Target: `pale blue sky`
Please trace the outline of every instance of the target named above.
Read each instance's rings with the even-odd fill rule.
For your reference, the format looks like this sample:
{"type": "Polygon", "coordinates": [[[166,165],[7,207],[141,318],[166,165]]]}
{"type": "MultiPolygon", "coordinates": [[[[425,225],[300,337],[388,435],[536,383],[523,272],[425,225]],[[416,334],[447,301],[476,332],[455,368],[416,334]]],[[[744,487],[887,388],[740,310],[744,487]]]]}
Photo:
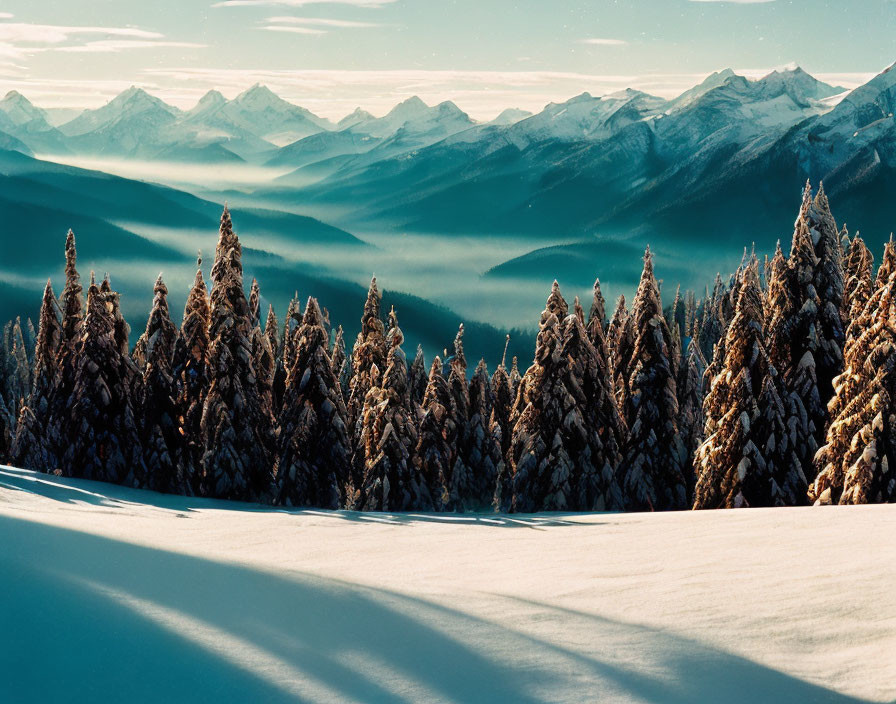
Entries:
{"type": "Polygon", "coordinates": [[[538,109],[549,100],[563,100],[586,89],[596,94],[631,86],[670,97],[725,66],[755,76],[792,62],[831,82],[851,87],[896,60],[896,2],[890,0],[822,2],[815,0],[720,1],[668,0],[325,0],[154,0],[0,0],[0,89],[17,88],[41,106],[95,106],[134,83],[183,108],[192,105],[205,90],[215,87],[229,97],[256,82],[264,82],[285,97],[328,117],[339,117],[359,105],[379,114],[414,93],[431,102],[451,98],[477,118],[489,118],[505,106],[538,109]]]}

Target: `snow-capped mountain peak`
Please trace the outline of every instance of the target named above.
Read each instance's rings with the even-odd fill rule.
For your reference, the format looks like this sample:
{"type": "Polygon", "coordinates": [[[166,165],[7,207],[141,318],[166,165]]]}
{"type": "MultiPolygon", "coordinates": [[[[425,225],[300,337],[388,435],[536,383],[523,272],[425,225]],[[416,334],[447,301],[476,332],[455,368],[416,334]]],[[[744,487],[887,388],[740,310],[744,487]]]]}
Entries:
{"type": "Polygon", "coordinates": [[[225,97],[217,90],[210,90],[202,96],[195,106],[187,114],[193,116],[199,114],[204,113],[218,109],[228,102],[225,97]]]}
{"type": "Polygon", "coordinates": [[[375,119],[373,115],[359,107],[357,107],[354,111],[341,119],[337,124],[337,129],[346,129],[355,125],[360,124],[375,119]]]}
{"type": "Polygon", "coordinates": [[[17,91],[11,89],[0,102],[0,109],[15,125],[22,125],[36,119],[42,121],[46,121],[46,115],[43,110],[34,106],[30,101],[17,91]]]}

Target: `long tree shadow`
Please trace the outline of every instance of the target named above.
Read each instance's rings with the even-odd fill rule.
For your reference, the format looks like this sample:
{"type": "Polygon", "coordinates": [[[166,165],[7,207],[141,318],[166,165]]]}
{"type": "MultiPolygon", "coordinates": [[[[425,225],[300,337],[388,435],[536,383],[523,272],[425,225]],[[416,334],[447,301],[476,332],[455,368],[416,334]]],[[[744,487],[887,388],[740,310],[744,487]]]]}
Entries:
{"type": "Polygon", "coordinates": [[[641,700],[650,702],[729,701],[847,702],[855,700],[746,660],[669,634],[574,613],[574,618],[592,618],[595,640],[605,637],[611,627],[647,644],[662,638],[662,676],[638,669],[639,663],[591,656],[425,600],[295,572],[280,575],[0,516],[0,679],[11,701],[364,701],[520,702],[641,700]]]}
{"type": "Polygon", "coordinates": [[[210,507],[247,512],[275,512],[295,515],[324,516],[348,521],[406,526],[423,523],[540,529],[549,527],[595,525],[601,524],[592,520],[584,522],[575,518],[584,514],[568,513],[542,514],[502,514],[487,512],[465,513],[394,513],[312,509],[289,509],[254,503],[217,500],[154,492],[93,481],[60,477],[0,465],[0,489],[19,490],[39,495],[52,500],[70,504],[90,504],[101,507],[117,508],[154,506],[158,509],[186,513],[210,507]]]}

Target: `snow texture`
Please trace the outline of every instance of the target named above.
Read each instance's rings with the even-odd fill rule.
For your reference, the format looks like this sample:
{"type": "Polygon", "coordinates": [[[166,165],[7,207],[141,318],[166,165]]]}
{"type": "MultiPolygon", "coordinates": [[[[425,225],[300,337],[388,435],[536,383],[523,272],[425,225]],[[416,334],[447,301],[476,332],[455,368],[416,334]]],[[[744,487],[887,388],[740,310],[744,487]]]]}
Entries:
{"type": "Polygon", "coordinates": [[[4,701],[411,702],[637,702],[682,704],[694,702],[892,702],[896,693],[896,604],[888,597],[896,580],[896,506],[865,506],[609,515],[413,515],[285,510],[160,494],[0,467],[0,670],[4,701]],[[824,545],[822,559],[807,545],[824,545]]]}

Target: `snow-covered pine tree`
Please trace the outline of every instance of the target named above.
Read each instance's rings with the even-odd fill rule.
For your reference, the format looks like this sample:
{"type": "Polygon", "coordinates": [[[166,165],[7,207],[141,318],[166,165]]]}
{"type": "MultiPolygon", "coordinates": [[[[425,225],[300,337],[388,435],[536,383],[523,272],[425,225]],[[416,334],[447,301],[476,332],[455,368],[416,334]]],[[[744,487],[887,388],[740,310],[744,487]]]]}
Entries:
{"type": "Polygon", "coordinates": [[[241,247],[233,228],[229,212],[225,206],[222,216],[219,237],[212,273],[210,341],[208,366],[210,385],[204,404],[201,425],[201,435],[203,443],[202,472],[202,493],[211,497],[241,500],[262,500],[269,495],[275,470],[273,420],[267,407],[258,392],[252,353],[250,317],[242,279],[241,247]]]}
{"type": "Polygon", "coordinates": [[[455,456],[455,450],[458,434],[452,411],[452,396],[448,381],[442,373],[442,361],[437,355],[433,361],[423,402],[418,435],[418,442],[415,454],[422,480],[428,488],[432,506],[425,509],[443,511],[449,502],[448,488],[455,456]]]}
{"type": "Polygon", "coordinates": [[[293,367],[289,371],[281,416],[279,441],[280,461],[277,477],[276,502],[282,506],[310,506],[335,510],[344,504],[351,455],[344,402],[328,351],[328,336],[319,306],[315,298],[308,298],[301,326],[297,329],[293,367]]]}
{"type": "Polygon", "coordinates": [[[551,292],[548,297],[545,309],[542,313],[542,322],[550,315],[554,315],[558,321],[563,321],[569,313],[568,305],[562,294],[557,280],[553,280],[551,292]]]}
{"type": "Polygon", "coordinates": [[[703,307],[703,314],[698,335],[701,346],[701,350],[706,360],[712,360],[715,355],[715,347],[724,337],[728,321],[725,315],[724,309],[728,296],[720,275],[717,274],[712,295],[704,298],[703,307]]]}
{"type": "Polygon", "coordinates": [[[260,293],[257,280],[253,278],[252,287],[252,293],[249,300],[249,314],[251,329],[250,337],[254,370],[258,395],[268,417],[276,418],[274,395],[273,390],[277,368],[277,354],[261,326],[260,311],[260,293]]]}
{"type": "Polygon", "coordinates": [[[88,292],[87,308],[75,357],[75,371],[73,387],[62,426],[62,436],[68,442],[60,461],[64,473],[69,476],[141,486],[145,483],[146,471],[137,423],[137,411],[133,392],[139,372],[128,354],[123,354],[115,337],[116,325],[114,297],[103,291],[92,280],[88,292]]]}
{"type": "Polygon", "coordinates": [[[107,302],[111,307],[111,313],[113,320],[113,331],[116,348],[119,353],[126,356],[130,354],[129,342],[130,332],[130,326],[126,321],[122,313],[120,303],[120,293],[112,289],[108,273],[104,278],[100,285],[100,291],[104,296],[107,302]]]}
{"type": "Polygon", "coordinates": [[[340,384],[340,392],[345,397],[345,390],[342,386],[342,381],[344,369],[347,361],[343,329],[340,324],[336,330],[334,335],[334,339],[330,354],[332,367],[333,372],[340,384]]]}
{"type": "Polygon", "coordinates": [[[33,385],[29,401],[19,415],[14,443],[10,455],[11,461],[15,466],[36,471],[49,472],[58,466],[57,457],[47,435],[47,425],[49,418],[51,399],[56,379],[59,350],[62,338],[61,313],[49,278],[43,294],[33,369],[33,385]]]}
{"type": "Polygon", "coordinates": [[[893,299],[896,288],[896,275],[891,275],[889,281],[877,289],[862,313],[861,334],[848,345],[845,372],[835,380],[836,395],[831,405],[833,418],[827,433],[826,443],[819,451],[817,457],[819,472],[810,491],[810,499],[819,504],[836,504],[879,503],[896,501],[896,479],[891,468],[896,465],[896,449],[893,439],[896,428],[896,324],[896,304],[893,299]]]}
{"type": "Polygon", "coordinates": [[[7,324],[4,328],[3,338],[0,342],[0,462],[6,462],[13,443],[16,431],[16,414],[15,363],[9,344],[9,339],[11,335],[11,324],[7,324]]]}
{"type": "Polygon", "coordinates": [[[573,413],[572,427],[574,432],[581,430],[582,416],[576,413],[575,401],[564,384],[565,361],[562,355],[563,340],[557,318],[550,310],[551,298],[542,315],[533,364],[524,375],[512,414],[513,431],[506,461],[510,488],[509,492],[501,489],[499,509],[522,512],[573,510],[576,499],[576,477],[572,459],[568,455],[563,432],[567,414],[573,413]]]}
{"type": "Polygon", "coordinates": [[[177,386],[172,367],[177,330],[170,318],[167,296],[168,290],[160,273],[154,286],[154,300],[145,331],[141,336],[135,350],[135,358],[138,350],[143,379],[140,395],[136,407],[147,473],[145,485],[151,489],[166,493],[189,493],[188,478],[182,474],[179,465],[184,437],[181,432],[177,402],[177,386]]]}
{"type": "Polygon", "coordinates": [[[264,330],[264,334],[268,345],[274,356],[275,366],[272,382],[271,394],[273,411],[275,416],[279,416],[282,407],[285,390],[287,372],[283,365],[282,353],[283,349],[280,339],[279,324],[272,303],[269,307],[264,330]]]}
{"type": "Polygon", "coordinates": [[[260,308],[261,304],[260,289],[257,279],[253,277],[250,287],[250,293],[248,298],[250,325],[253,330],[261,325],[261,310],[260,308]]]}
{"type": "Polygon", "coordinates": [[[624,510],[624,500],[617,478],[621,460],[621,452],[626,440],[626,429],[618,409],[611,385],[607,350],[602,329],[593,328],[598,345],[592,344],[591,336],[584,326],[582,311],[576,298],[575,307],[576,313],[567,317],[561,330],[562,343],[561,356],[563,363],[561,372],[563,384],[574,405],[566,410],[562,422],[563,443],[573,464],[574,482],[571,508],[589,511],[624,510]]]}
{"type": "Polygon", "coordinates": [[[472,377],[469,388],[470,414],[468,429],[469,442],[467,460],[473,472],[477,493],[465,503],[465,508],[472,508],[476,510],[485,510],[493,504],[497,479],[503,470],[503,458],[499,441],[500,435],[497,437],[492,433],[491,422],[494,410],[494,401],[491,383],[485,361],[481,359],[472,377]]]}
{"type": "Polygon", "coordinates": [[[625,296],[620,296],[615,310],[607,331],[607,343],[609,355],[612,384],[618,407],[623,414],[624,419],[629,422],[625,415],[625,410],[630,392],[629,384],[630,378],[629,372],[631,363],[634,344],[634,333],[633,320],[626,307],[625,296]]]}
{"type": "Polygon", "coordinates": [[[818,191],[807,212],[808,223],[819,265],[812,280],[820,303],[816,314],[815,333],[818,349],[816,360],[820,399],[825,406],[833,395],[833,379],[843,370],[843,352],[845,341],[845,327],[842,312],[844,292],[844,273],[839,229],[830,210],[829,203],[821,182],[818,191]]]}
{"type": "Polygon", "coordinates": [[[766,447],[755,434],[761,414],[758,402],[768,369],[767,355],[763,345],[763,321],[762,300],[757,263],[754,257],[740,276],[740,294],[733,318],[726,332],[725,356],[722,369],[711,381],[705,404],[705,442],[698,448],[695,463],[697,471],[694,505],[695,509],[755,507],[773,505],[774,471],[764,455],[766,447]]]}
{"type": "Polygon", "coordinates": [[[294,357],[295,332],[301,323],[302,314],[297,292],[290,301],[288,305],[284,328],[282,343],[282,350],[281,357],[283,361],[284,368],[287,370],[291,368],[293,363],[294,357]]]}
{"type": "Polygon", "coordinates": [[[77,358],[77,349],[81,336],[81,330],[84,318],[82,288],[79,274],[76,267],[76,243],[74,233],[69,229],[66,238],[65,252],[66,258],[65,272],[66,280],[60,299],[62,336],[56,365],[57,373],[50,396],[50,407],[47,428],[48,449],[60,460],[69,443],[69,439],[64,435],[64,426],[67,421],[67,407],[73,392],[77,358]]]}
{"type": "Polygon", "coordinates": [[[448,478],[448,499],[447,510],[461,512],[478,505],[479,484],[478,479],[479,467],[474,466],[472,457],[473,451],[469,422],[471,413],[469,391],[466,375],[467,366],[463,345],[464,325],[460,324],[454,343],[454,355],[450,358],[448,383],[451,399],[449,411],[455,430],[455,439],[453,445],[451,472],[448,478]]]}
{"type": "Polygon", "coordinates": [[[603,333],[605,333],[608,323],[606,312],[606,302],[601,290],[599,279],[595,279],[593,287],[592,304],[590,310],[587,326],[588,333],[594,343],[596,332],[596,326],[600,326],[603,333]]]}
{"type": "Polygon", "coordinates": [[[696,480],[696,470],[694,462],[697,449],[704,441],[704,417],[703,413],[704,393],[704,380],[707,364],[701,352],[698,339],[691,338],[678,376],[677,387],[679,407],[679,428],[684,446],[686,458],[686,477],[688,489],[688,502],[692,504],[693,492],[696,480]]]}
{"type": "Polygon", "coordinates": [[[380,315],[381,294],[378,289],[375,276],[370,284],[361,320],[361,330],[352,352],[352,376],[347,401],[348,425],[352,442],[352,482],[354,487],[358,488],[363,477],[365,456],[365,450],[361,441],[361,421],[367,392],[372,388],[371,369],[375,365],[378,370],[385,369],[387,350],[385,338],[385,328],[380,315]]]}
{"type": "Polygon", "coordinates": [[[850,244],[849,253],[844,266],[844,277],[845,281],[843,303],[841,312],[846,323],[846,340],[845,347],[849,345],[850,336],[856,336],[857,331],[851,330],[860,317],[864,308],[874,291],[873,264],[873,256],[866,246],[858,232],[850,244]]]}
{"type": "Polygon", "coordinates": [[[9,352],[10,358],[14,368],[12,381],[14,382],[16,418],[20,409],[28,400],[31,392],[32,382],[32,371],[20,317],[17,316],[11,328],[11,348],[9,352]]]}
{"type": "Polygon", "coordinates": [[[365,449],[364,473],[358,505],[359,510],[382,511],[431,510],[434,504],[427,481],[415,462],[415,453],[418,442],[416,410],[407,405],[409,396],[407,359],[402,349],[403,335],[394,315],[387,342],[389,346],[388,363],[381,381],[368,392],[364,407],[362,436],[365,449]]]}
{"type": "Polygon", "coordinates": [[[624,415],[631,433],[623,458],[624,477],[622,486],[628,508],[632,510],[659,510],[682,509],[687,507],[686,456],[678,426],[679,413],[675,375],[671,359],[671,335],[662,312],[659,290],[653,271],[652,257],[648,246],[644,258],[644,268],[632,310],[635,338],[628,375],[630,394],[625,400],[624,415]]]}
{"type": "Polygon", "coordinates": [[[177,459],[178,473],[186,483],[184,489],[194,494],[201,493],[203,443],[201,423],[204,403],[210,383],[209,359],[211,310],[207,290],[202,274],[200,256],[197,260],[197,271],[185,305],[182,324],[175,341],[172,363],[172,374],[175,380],[177,392],[176,401],[178,415],[179,433],[182,439],[177,459]]]}
{"type": "Polygon", "coordinates": [[[876,274],[874,287],[876,289],[881,287],[887,283],[894,272],[896,272],[896,242],[892,232],[888,241],[885,245],[881,263],[876,274]]]}
{"type": "Polygon", "coordinates": [[[515,400],[518,394],[520,386],[522,381],[522,377],[519,371],[518,360],[517,356],[513,356],[510,371],[508,375],[508,379],[510,384],[511,394],[511,398],[515,400]]]}
{"type": "Polygon", "coordinates": [[[789,279],[793,289],[792,295],[794,315],[789,324],[790,366],[774,366],[782,371],[784,382],[789,390],[800,399],[805,410],[805,438],[798,446],[801,456],[801,464],[808,478],[812,476],[814,456],[822,439],[828,416],[819,381],[817,361],[821,352],[822,334],[820,327],[819,310],[823,305],[815,287],[815,278],[820,265],[813,242],[813,235],[809,228],[808,217],[803,214],[811,203],[810,195],[804,195],[804,206],[797,220],[788,265],[791,271],[789,279]]]}
{"type": "Polygon", "coordinates": [[[769,365],[758,401],[759,417],[754,426],[754,435],[772,475],[772,481],[767,485],[766,506],[793,506],[806,504],[807,482],[798,451],[801,435],[799,431],[802,426],[798,420],[801,407],[788,392],[774,366],[769,365]]]}
{"type": "Polygon", "coordinates": [[[409,371],[409,391],[412,402],[419,407],[422,403],[428,381],[428,375],[426,370],[424,353],[422,346],[418,344],[416,354],[409,371]]]}
{"type": "Polygon", "coordinates": [[[843,303],[841,312],[844,320],[849,321],[852,301],[857,291],[861,291],[865,294],[860,306],[864,308],[864,304],[873,292],[873,256],[858,231],[850,243],[848,252],[843,261],[843,270],[844,286],[843,303]]]}

